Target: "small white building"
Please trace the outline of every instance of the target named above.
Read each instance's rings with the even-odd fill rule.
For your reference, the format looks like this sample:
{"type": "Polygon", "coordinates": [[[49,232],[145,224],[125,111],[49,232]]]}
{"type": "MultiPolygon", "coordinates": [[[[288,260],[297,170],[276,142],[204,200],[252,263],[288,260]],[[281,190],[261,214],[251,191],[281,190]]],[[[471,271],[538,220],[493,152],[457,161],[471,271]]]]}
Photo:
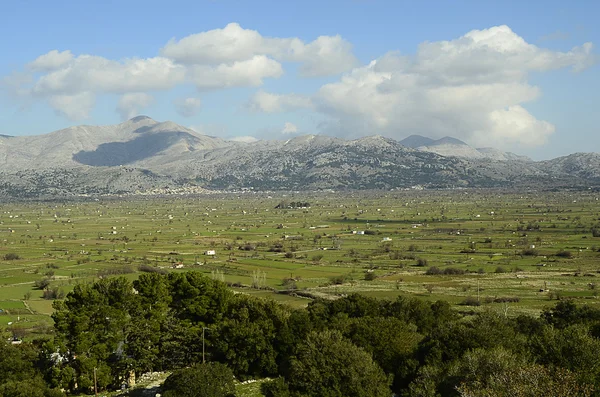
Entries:
{"type": "Polygon", "coordinates": [[[204,255],[213,256],[217,255],[215,250],[208,250],[204,252],[204,255]]]}

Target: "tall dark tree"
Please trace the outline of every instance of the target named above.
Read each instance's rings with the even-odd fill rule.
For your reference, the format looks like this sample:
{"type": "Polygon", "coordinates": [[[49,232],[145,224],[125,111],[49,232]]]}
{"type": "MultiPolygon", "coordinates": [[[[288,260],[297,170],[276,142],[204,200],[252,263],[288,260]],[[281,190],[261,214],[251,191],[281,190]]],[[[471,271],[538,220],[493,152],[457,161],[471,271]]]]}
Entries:
{"type": "Polygon", "coordinates": [[[363,397],[389,397],[391,393],[389,386],[390,381],[383,371],[373,360],[370,354],[355,345],[336,331],[325,331],[320,333],[311,333],[301,345],[295,358],[291,361],[290,372],[286,380],[293,395],[328,397],[344,397],[348,396],[363,397]]]}
{"type": "Polygon", "coordinates": [[[232,302],[225,313],[225,319],[219,322],[209,333],[215,360],[228,364],[237,376],[242,378],[262,376],[273,376],[278,374],[278,359],[277,338],[289,315],[289,309],[271,300],[260,299],[238,294],[232,302]]]}

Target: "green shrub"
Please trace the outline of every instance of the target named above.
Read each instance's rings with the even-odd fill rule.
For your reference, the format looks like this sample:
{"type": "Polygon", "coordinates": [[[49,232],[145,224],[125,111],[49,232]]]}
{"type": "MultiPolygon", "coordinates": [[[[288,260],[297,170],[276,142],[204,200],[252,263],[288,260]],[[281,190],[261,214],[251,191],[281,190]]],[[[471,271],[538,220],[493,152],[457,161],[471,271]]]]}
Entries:
{"type": "Polygon", "coordinates": [[[373,272],[366,272],[364,278],[365,281],[372,281],[376,279],[377,277],[375,273],[373,272]]]}
{"type": "Polygon", "coordinates": [[[537,249],[533,248],[530,248],[522,250],[521,255],[526,256],[537,256],[539,255],[539,251],[537,249]]]}
{"type": "Polygon", "coordinates": [[[416,264],[417,266],[421,267],[425,267],[429,264],[428,263],[427,259],[422,258],[418,258],[416,264]]]}
{"type": "Polygon", "coordinates": [[[462,303],[463,305],[470,306],[480,306],[480,300],[475,297],[469,296],[465,298],[465,299],[462,303]]]}
{"type": "Polygon", "coordinates": [[[192,367],[183,369],[176,371],[166,379],[162,387],[164,397],[231,397],[235,396],[235,388],[233,371],[225,365],[218,363],[210,363],[206,364],[199,364],[192,367]]]}
{"type": "Polygon", "coordinates": [[[572,258],[573,256],[571,252],[569,251],[564,250],[560,250],[556,255],[557,257],[568,258],[572,258]]]}

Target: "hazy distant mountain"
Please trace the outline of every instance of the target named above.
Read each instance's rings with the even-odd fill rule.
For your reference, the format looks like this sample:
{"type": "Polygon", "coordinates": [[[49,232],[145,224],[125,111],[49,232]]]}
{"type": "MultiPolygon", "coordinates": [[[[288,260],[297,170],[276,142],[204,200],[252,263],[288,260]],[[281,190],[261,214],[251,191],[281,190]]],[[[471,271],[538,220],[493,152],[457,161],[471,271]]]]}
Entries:
{"type": "Polygon", "coordinates": [[[72,195],[129,194],[144,192],[197,192],[203,189],[225,189],[254,188],[259,190],[342,189],[389,189],[414,187],[445,188],[465,187],[587,185],[600,183],[600,155],[579,153],[545,162],[534,162],[524,157],[490,148],[476,149],[459,140],[449,137],[436,140],[419,136],[412,136],[400,142],[377,135],[351,140],[319,135],[298,136],[287,140],[265,140],[253,142],[235,142],[203,135],[171,122],[157,122],[143,115],[117,125],[103,126],[76,126],[44,135],[19,137],[0,137],[0,197],[52,197],[72,195]]]}
{"type": "Polygon", "coordinates": [[[81,165],[100,166],[114,166],[134,164],[170,162],[178,159],[182,154],[200,150],[208,150],[233,144],[224,140],[199,134],[194,131],[171,122],[157,122],[148,117],[139,116],[120,124],[105,126],[76,126],[43,135],[14,137],[0,141],[0,168],[7,170],[50,168],[81,165]]]}
{"type": "Polygon", "coordinates": [[[515,154],[510,152],[504,152],[498,149],[487,147],[485,148],[477,148],[476,150],[480,153],[486,158],[495,160],[500,161],[532,161],[530,157],[515,154]]]}
{"type": "Polygon", "coordinates": [[[412,135],[399,142],[404,146],[424,151],[432,152],[447,157],[449,156],[473,159],[489,159],[499,161],[507,161],[511,160],[520,161],[532,161],[527,156],[521,156],[508,152],[503,152],[494,148],[475,148],[458,139],[450,137],[446,137],[436,140],[418,135],[412,135]]]}
{"type": "Polygon", "coordinates": [[[434,143],[436,141],[430,138],[417,135],[411,135],[408,137],[398,142],[404,146],[409,147],[415,149],[419,147],[428,146],[434,143]]]}

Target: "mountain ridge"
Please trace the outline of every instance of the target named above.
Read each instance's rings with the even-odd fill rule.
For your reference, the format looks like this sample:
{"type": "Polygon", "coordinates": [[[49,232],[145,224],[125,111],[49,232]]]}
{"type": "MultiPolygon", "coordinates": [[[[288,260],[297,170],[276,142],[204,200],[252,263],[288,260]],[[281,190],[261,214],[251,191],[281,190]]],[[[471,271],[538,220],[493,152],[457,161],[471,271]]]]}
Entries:
{"type": "Polygon", "coordinates": [[[569,184],[589,185],[600,183],[600,155],[593,153],[580,153],[541,162],[491,148],[476,149],[455,138],[445,137],[438,140],[414,135],[400,141],[377,135],[350,140],[322,135],[295,136],[285,140],[267,140],[245,143],[206,136],[172,122],[158,122],[146,116],[139,116],[119,124],[106,126],[75,126],[38,136],[3,138],[0,142],[0,197],[33,197],[46,195],[133,194],[164,189],[191,189],[234,190],[247,187],[260,190],[343,189],[399,189],[417,186],[429,188],[500,187],[569,184]]]}

